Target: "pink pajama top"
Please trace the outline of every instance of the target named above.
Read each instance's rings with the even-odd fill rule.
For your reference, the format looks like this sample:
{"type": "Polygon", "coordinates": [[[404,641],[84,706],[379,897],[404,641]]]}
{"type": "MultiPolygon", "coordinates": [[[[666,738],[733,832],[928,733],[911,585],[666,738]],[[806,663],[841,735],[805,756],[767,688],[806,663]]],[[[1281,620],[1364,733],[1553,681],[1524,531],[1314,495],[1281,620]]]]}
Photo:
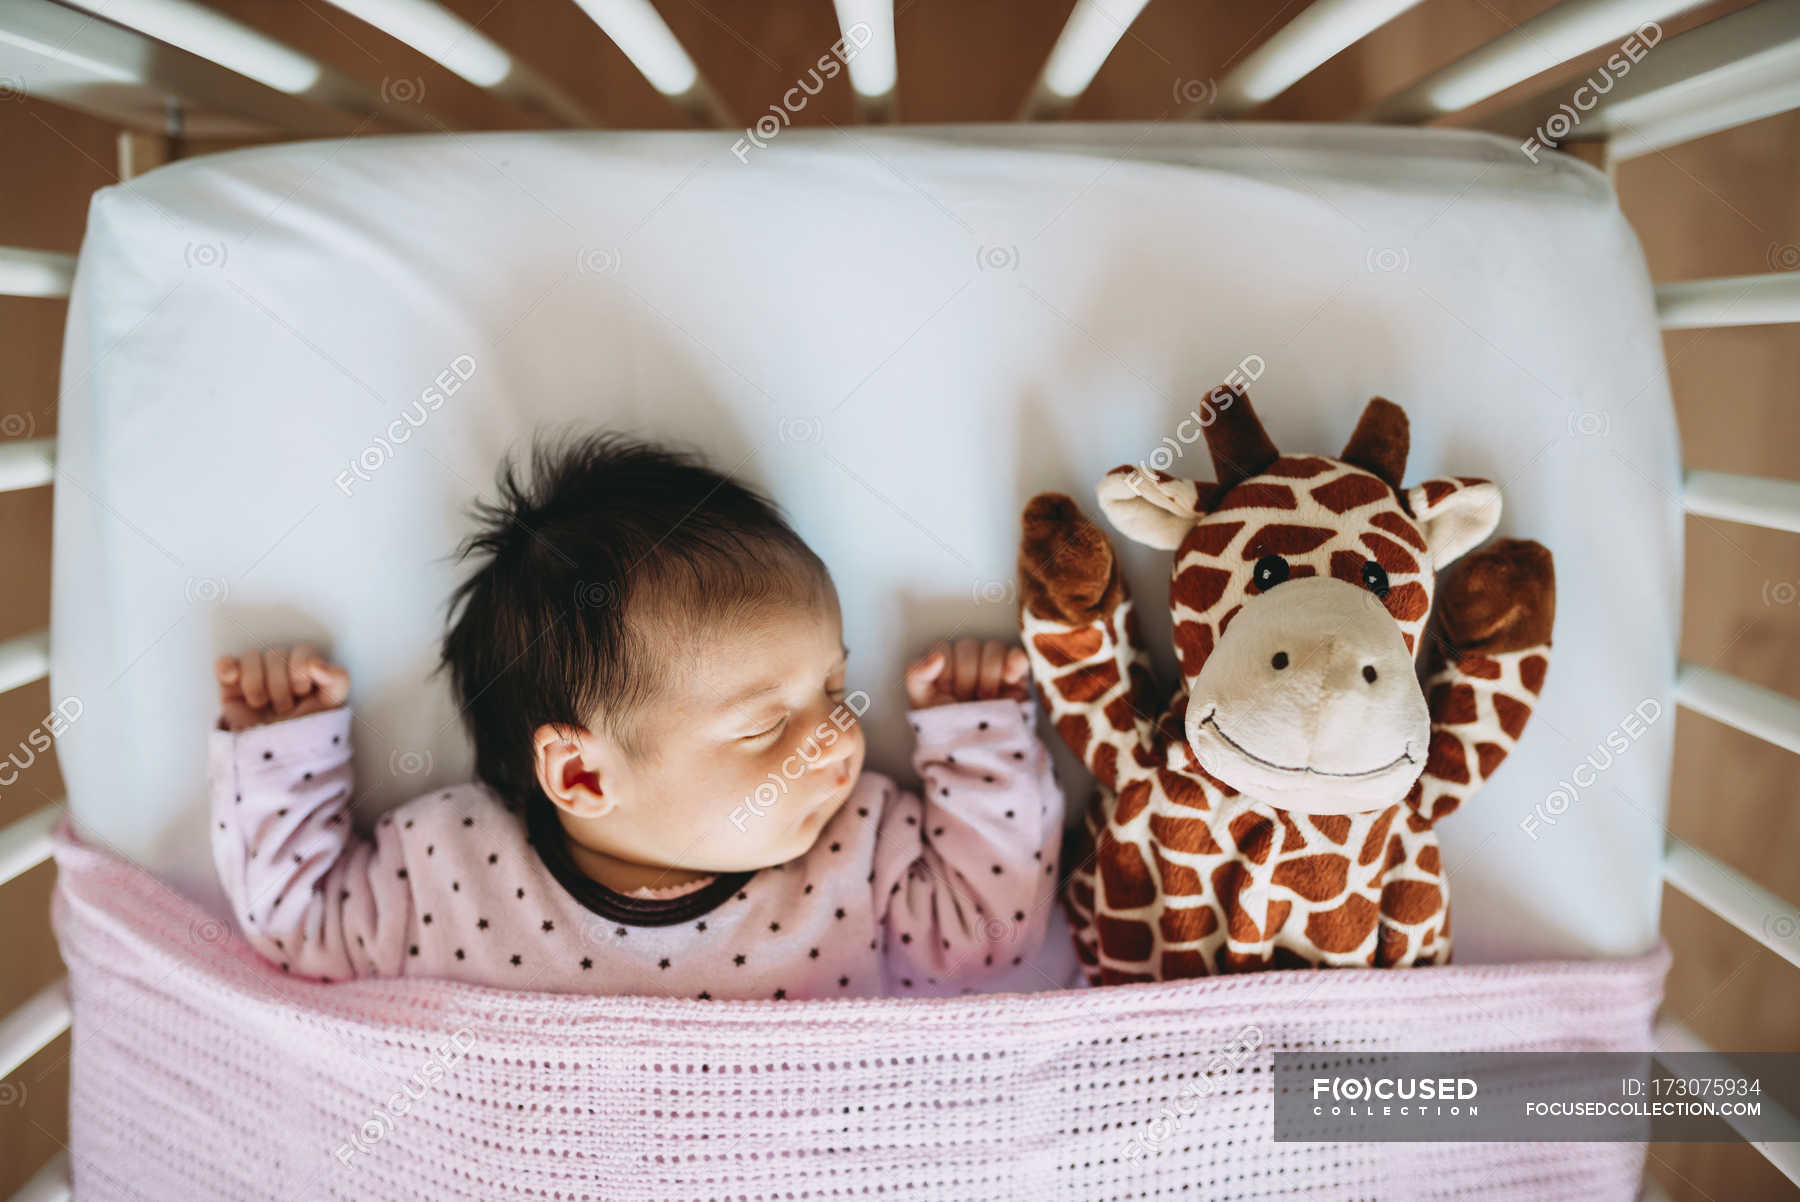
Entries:
{"type": "Polygon", "coordinates": [[[463,784],[422,795],[380,818],[369,836],[355,831],[352,815],[351,711],[346,707],[209,737],[214,859],[237,920],[255,949],[288,972],[329,981],[371,976],[425,976],[536,991],[755,999],[940,995],[973,992],[1040,948],[1054,897],[1063,805],[1028,702],[991,699],[910,711],[923,796],[865,770],[850,797],[803,856],[762,870],[717,875],[686,890],[621,894],[581,874],[554,818],[530,824],[482,783],[463,784]]]}

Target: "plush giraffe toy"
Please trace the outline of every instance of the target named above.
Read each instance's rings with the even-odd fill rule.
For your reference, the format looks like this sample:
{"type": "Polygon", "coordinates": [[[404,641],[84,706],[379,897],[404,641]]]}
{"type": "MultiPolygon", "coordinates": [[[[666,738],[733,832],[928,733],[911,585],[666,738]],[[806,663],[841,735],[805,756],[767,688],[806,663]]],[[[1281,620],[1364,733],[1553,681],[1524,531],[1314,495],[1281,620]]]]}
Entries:
{"type": "Polygon", "coordinates": [[[1078,952],[1094,984],[1163,980],[1217,973],[1308,966],[1397,966],[1448,962],[1450,951],[1447,881],[1433,825],[1475,793],[1519,739],[1546,675],[1554,605],[1553,558],[1541,544],[1505,539],[1470,557],[1443,584],[1421,684],[1414,662],[1443,569],[1491,535],[1500,517],[1499,489],[1473,477],[1442,478],[1401,489],[1410,440],[1405,412],[1382,398],[1371,400],[1339,458],[1279,455],[1241,389],[1219,388],[1208,397],[1205,433],[1218,481],[1198,482],[1129,466],[1109,471],[1097,489],[1102,512],[1130,539],[1175,552],[1170,600],[1182,684],[1166,704],[1158,697],[1131,602],[1106,535],[1064,494],[1040,493],[1025,508],[1020,561],[1022,637],[1055,728],[1102,785],[1086,810],[1086,836],[1064,896],[1078,952]]]}

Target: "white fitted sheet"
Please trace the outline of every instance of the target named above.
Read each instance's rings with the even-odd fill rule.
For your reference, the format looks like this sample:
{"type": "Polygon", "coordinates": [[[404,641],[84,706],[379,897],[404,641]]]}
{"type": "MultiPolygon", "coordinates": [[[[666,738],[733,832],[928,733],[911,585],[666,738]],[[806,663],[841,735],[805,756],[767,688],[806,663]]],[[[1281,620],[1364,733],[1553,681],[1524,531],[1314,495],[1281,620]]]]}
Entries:
{"type": "MultiPolygon", "coordinates": [[[[96,194],[77,274],[64,361],[55,527],[52,690],[83,705],[58,749],[80,829],[222,911],[206,841],[203,737],[215,713],[210,660],[259,640],[316,639],[353,670],[360,808],[371,814],[469,773],[470,754],[434,660],[467,500],[490,492],[499,456],[544,422],[604,424],[689,442],[776,497],[833,570],[843,599],[854,686],[870,692],[871,764],[906,775],[900,666],[940,634],[1009,635],[1017,513],[1031,492],[1055,488],[1087,498],[1104,469],[1150,456],[1204,392],[1249,355],[1266,365],[1250,395],[1284,450],[1336,452],[1371,394],[1403,403],[1414,423],[1409,483],[1440,473],[1495,478],[1507,501],[1501,533],[1542,539],[1558,556],[1557,658],[1530,733],[1487,790],[1443,827],[1461,961],[1632,955],[1655,943],[1681,566],[1678,445],[1649,285],[1638,247],[1600,175],[1552,155],[1535,167],[1503,140],[1459,132],[1264,125],[1123,124],[788,131],[739,162],[729,133],[479,134],[293,143],[185,161],[96,194]],[[1567,805],[1555,791],[1646,700],[1662,714],[1567,805]],[[420,399],[442,372],[473,361],[473,377],[440,404],[420,399]],[[345,491],[338,482],[365,452],[377,467],[345,491]],[[385,452],[376,441],[396,420],[411,436],[385,452]]],[[[1124,557],[1167,680],[1166,554],[1131,546],[1124,557]]],[[[1211,476],[1196,445],[1172,469],[1211,476]]]]}

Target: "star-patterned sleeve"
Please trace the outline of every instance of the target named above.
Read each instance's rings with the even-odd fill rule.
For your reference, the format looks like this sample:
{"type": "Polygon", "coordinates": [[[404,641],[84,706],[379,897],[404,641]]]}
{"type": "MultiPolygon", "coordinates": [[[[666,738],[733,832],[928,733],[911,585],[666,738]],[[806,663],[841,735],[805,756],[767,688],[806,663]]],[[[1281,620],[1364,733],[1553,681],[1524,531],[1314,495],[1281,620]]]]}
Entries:
{"type": "Polygon", "coordinates": [[[1055,890],[1063,804],[1046,749],[1035,735],[1033,703],[998,698],[911,710],[909,717],[917,736],[913,763],[922,780],[924,797],[898,790],[882,812],[875,851],[875,902],[886,929],[890,978],[908,982],[922,976],[937,984],[966,983],[990,972],[999,973],[1038,951],[1044,937],[1055,890]]]}
{"type": "Polygon", "coordinates": [[[330,980],[403,974],[406,962],[405,943],[413,905],[399,838],[390,824],[379,825],[372,839],[354,832],[350,804],[353,783],[349,708],[342,707],[235,732],[215,729],[208,734],[215,865],[239,925],[258,952],[292,973],[330,980]]]}

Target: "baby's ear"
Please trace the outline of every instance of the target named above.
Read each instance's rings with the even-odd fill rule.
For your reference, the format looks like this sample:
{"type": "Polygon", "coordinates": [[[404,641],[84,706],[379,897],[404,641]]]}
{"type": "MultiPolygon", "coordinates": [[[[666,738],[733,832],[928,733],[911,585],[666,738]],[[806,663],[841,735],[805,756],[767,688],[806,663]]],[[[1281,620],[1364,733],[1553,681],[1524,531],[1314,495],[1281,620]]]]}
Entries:
{"type": "Polygon", "coordinates": [[[1501,496],[1498,487],[1488,481],[1467,477],[1431,479],[1407,491],[1406,497],[1430,549],[1434,569],[1439,571],[1489,537],[1498,525],[1501,512],[1501,496]]]}
{"type": "Polygon", "coordinates": [[[1102,511],[1119,531],[1135,541],[1164,550],[1176,549],[1190,528],[1208,512],[1222,490],[1218,484],[1176,478],[1158,470],[1125,465],[1110,470],[1097,485],[1097,498],[1102,511]]]}

